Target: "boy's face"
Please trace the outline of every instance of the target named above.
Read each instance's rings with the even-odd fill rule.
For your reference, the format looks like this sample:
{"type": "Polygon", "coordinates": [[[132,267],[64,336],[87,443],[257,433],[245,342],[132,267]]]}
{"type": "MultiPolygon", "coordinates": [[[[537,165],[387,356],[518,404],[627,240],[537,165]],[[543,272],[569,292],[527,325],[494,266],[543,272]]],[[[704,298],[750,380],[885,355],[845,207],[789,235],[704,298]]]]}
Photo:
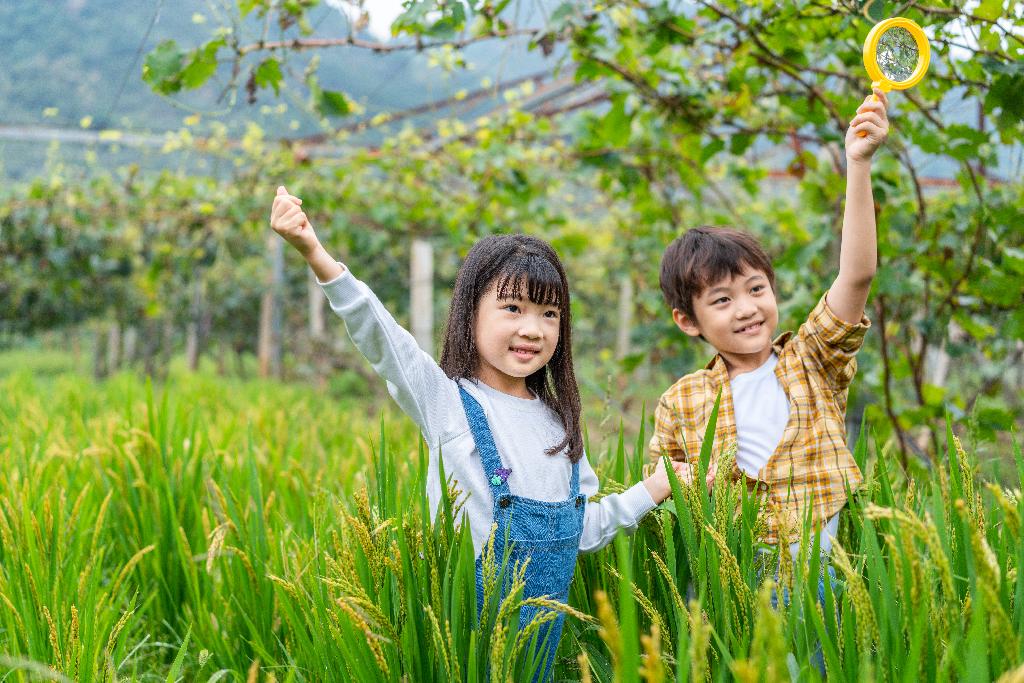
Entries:
{"type": "Polygon", "coordinates": [[[673,317],[678,327],[689,336],[702,336],[733,366],[743,366],[747,369],[755,369],[770,356],[772,337],[778,323],[778,312],[775,296],[767,275],[762,271],[745,266],[740,275],[730,276],[712,284],[693,299],[694,320],[678,309],[673,309],[673,317]]]}

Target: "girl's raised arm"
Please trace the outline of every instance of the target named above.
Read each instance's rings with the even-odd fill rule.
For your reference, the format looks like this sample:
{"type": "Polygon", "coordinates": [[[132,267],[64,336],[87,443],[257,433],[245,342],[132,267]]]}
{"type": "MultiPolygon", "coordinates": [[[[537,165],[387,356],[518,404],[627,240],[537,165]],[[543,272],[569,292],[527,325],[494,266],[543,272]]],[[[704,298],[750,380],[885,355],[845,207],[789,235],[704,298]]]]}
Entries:
{"type": "Polygon", "coordinates": [[[431,356],[421,349],[412,335],[399,325],[367,285],[355,278],[347,268],[331,257],[320,243],[301,206],[301,200],[287,193],[285,187],[278,187],[271,214],[271,227],[305,257],[323,289],[334,312],[342,317],[353,342],[387,384],[389,392],[405,413],[409,415],[420,428],[429,446],[437,445],[453,427],[461,412],[456,386],[444,373],[431,356]],[[459,409],[453,416],[452,406],[459,409]]]}
{"type": "Polygon", "coordinates": [[[457,424],[461,409],[456,386],[444,373],[432,357],[420,348],[414,337],[397,322],[366,284],[357,279],[346,269],[337,278],[329,282],[320,282],[334,312],[342,317],[352,341],[378,374],[386,380],[389,392],[399,405],[419,426],[429,446],[436,446],[457,424]]]}

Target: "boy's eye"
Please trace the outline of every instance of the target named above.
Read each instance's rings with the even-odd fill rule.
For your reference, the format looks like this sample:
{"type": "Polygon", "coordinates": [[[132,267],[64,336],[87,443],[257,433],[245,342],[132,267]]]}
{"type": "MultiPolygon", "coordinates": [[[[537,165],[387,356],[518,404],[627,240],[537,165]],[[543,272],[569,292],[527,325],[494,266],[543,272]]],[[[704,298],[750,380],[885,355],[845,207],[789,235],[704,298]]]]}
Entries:
{"type": "Polygon", "coordinates": [[[728,301],[728,297],[720,297],[712,302],[712,305],[715,305],[728,301]]]}
{"type": "Polygon", "coordinates": [[[759,293],[765,289],[765,285],[756,285],[758,286],[753,287],[751,291],[755,293],[759,293]]]}

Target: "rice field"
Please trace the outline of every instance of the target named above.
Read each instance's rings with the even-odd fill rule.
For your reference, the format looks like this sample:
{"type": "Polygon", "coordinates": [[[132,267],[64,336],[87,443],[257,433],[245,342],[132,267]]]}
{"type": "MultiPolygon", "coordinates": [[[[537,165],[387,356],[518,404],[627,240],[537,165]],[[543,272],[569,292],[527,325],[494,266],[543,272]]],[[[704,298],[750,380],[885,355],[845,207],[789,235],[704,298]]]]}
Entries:
{"type": "MultiPolygon", "coordinates": [[[[124,374],[101,383],[59,368],[45,375],[9,367],[0,384],[0,681],[529,681],[537,622],[519,632],[516,593],[501,601],[492,577],[479,619],[475,607],[474,560],[470,535],[443,517],[432,525],[423,491],[426,453],[411,422],[391,408],[378,417],[354,400],[339,400],[304,386],[177,373],[161,388],[124,374]]],[[[681,488],[632,535],[578,562],[554,679],[592,681],[814,681],[826,676],[838,681],[1024,681],[1024,596],[1021,481],[1024,463],[1019,445],[1009,445],[1003,470],[982,478],[973,450],[962,446],[949,425],[944,449],[930,466],[908,477],[887,450],[862,437],[854,452],[867,480],[844,515],[833,563],[838,581],[817,600],[821,564],[808,544],[796,563],[784,552],[776,581],[760,566],[754,540],[767,512],[739,486],[718,480],[711,495],[699,488],[681,488]]],[[[587,446],[607,493],[639,479],[646,438],[640,435],[587,446]]],[[[494,572],[516,572],[495,558],[494,572]]]]}

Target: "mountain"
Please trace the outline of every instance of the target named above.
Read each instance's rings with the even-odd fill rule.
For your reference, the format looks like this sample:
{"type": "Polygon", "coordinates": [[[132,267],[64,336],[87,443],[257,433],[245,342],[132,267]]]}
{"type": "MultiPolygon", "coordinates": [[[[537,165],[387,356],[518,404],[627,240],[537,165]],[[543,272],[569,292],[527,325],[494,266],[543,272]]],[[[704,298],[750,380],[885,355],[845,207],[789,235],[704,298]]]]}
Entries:
{"type": "MultiPolygon", "coordinates": [[[[213,120],[226,124],[231,132],[239,135],[249,120],[262,125],[271,137],[292,136],[322,132],[316,118],[304,110],[309,95],[302,81],[303,70],[314,52],[320,60],[320,80],[324,88],[344,91],[371,114],[380,111],[398,111],[430,102],[446,100],[462,89],[476,90],[485,78],[497,82],[554,68],[557,55],[546,59],[537,51],[527,51],[525,41],[488,41],[470,47],[464,54],[474,68],[449,74],[429,64],[428,55],[411,50],[380,53],[349,46],[289,55],[283,68],[288,84],[279,97],[261,91],[255,104],[246,103],[244,87],[226,90],[226,74],[220,73],[199,91],[180,92],[169,98],[154,94],[140,77],[145,56],[163,40],[172,39],[186,50],[206,40],[219,23],[210,11],[218,6],[203,0],[154,0],[127,3],[122,0],[17,0],[0,4],[0,40],[5,47],[0,68],[0,127],[6,127],[6,139],[0,138],[0,174],[22,179],[41,172],[48,160],[46,139],[29,141],[9,127],[78,129],[87,116],[92,130],[114,128],[141,133],[157,133],[180,129],[186,116],[201,115],[197,135],[213,120]],[[285,113],[276,111],[280,104],[288,105],[285,113]]],[[[336,37],[348,34],[346,17],[324,3],[312,13],[313,37],[336,37]]],[[[99,165],[107,166],[156,155],[152,150],[96,148],[99,165]]],[[[255,40],[264,28],[254,13],[238,29],[239,34],[255,40]]],[[[60,157],[73,163],[85,160],[83,149],[65,143],[60,157]]],[[[268,33],[269,40],[281,37],[276,25],[268,33]]],[[[295,37],[295,28],[283,35],[295,37]]]]}

